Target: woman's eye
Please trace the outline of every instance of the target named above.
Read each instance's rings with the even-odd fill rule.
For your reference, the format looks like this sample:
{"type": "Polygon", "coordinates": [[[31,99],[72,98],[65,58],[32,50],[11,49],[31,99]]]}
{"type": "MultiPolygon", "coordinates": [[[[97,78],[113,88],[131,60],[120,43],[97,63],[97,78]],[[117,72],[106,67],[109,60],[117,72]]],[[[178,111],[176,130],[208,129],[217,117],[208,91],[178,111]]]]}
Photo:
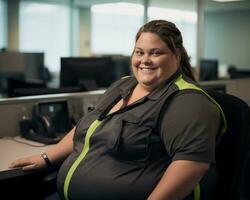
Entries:
{"type": "Polygon", "coordinates": [[[153,52],[152,54],[153,56],[157,56],[161,55],[161,52],[155,51],[157,52],[153,52]]]}
{"type": "Polygon", "coordinates": [[[143,54],[143,52],[141,51],[135,51],[135,54],[138,56],[142,56],[143,54]]]}

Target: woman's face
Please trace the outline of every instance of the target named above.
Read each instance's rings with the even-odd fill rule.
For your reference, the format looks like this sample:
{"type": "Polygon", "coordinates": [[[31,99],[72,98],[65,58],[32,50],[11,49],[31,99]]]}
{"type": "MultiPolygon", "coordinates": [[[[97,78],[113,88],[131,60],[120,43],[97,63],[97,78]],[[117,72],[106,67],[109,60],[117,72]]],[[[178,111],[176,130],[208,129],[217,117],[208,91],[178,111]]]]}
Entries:
{"type": "Polygon", "coordinates": [[[147,90],[151,91],[169,78],[172,74],[176,72],[176,71],[179,66],[179,55],[173,54],[166,44],[162,40],[159,36],[153,33],[146,32],[141,34],[136,43],[132,57],[132,70],[137,80],[142,87],[147,90]]]}

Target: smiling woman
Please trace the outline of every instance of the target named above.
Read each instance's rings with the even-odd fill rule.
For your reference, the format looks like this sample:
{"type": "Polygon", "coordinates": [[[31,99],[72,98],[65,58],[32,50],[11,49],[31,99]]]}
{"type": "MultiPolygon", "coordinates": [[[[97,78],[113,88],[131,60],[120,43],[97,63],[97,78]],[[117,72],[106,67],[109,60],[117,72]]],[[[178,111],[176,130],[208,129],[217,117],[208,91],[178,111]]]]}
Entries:
{"type": "Polygon", "coordinates": [[[173,23],[162,20],[156,20],[148,23],[142,27],[139,31],[136,36],[136,42],[135,47],[132,58],[132,68],[135,75],[138,81],[143,83],[149,89],[154,89],[158,84],[162,83],[168,79],[177,69],[180,66],[185,74],[193,80],[195,80],[191,71],[191,67],[187,53],[183,45],[182,37],[180,32],[173,23]],[[150,81],[147,84],[144,80],[150,81]],[[151,73],[144,73],[149,72],[149,68],[151,73]]]}
{"type": "Polygon", "coordinates": [[[157,34],[146,32],[141,34],[136,43],[135,49],[132,58],[132,69],[135,76],[138,81],[143,88],[150,92],[160,84],[167,80],[177,69],[180,63],[180,59],[179,53],[174,54],[161,39],[157,34]]]}
{"type": "MultiPolygon", "coordinates": [[[[162,20],[154,20],[142,26],[136,36],[136,41],[132,56],[132,67],[134,76],[120,79],[108,88],[92,111],[86,114],[70,132],[57,144],[46,152],[47,157],[52,165],[64,161],[58,174],[58,193],[61,199],[112,200],[139,200],[186,199],[199,196],[199,186],[195,187],[209,168],[215,161],[215,151],[216,137],[221,131],[223,121],[221,117],[223,113],[217,103],[200,88],[193,79],[187,54],[183,46],[181,33],[173,23],[162,20]]],[[[41,155],[34,156],[16,160],[11,167],[23,167],[24,170],[39,169],[46,167],[46,163],[41,155]]]]}

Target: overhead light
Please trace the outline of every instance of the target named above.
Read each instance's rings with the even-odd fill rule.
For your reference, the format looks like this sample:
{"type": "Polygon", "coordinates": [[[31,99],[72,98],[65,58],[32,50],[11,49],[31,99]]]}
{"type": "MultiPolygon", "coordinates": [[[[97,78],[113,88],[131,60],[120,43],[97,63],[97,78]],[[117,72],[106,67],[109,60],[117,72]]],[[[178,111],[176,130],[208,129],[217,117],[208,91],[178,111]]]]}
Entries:
{"type": "Polygon", "coordinates": [[[94,5],[91,7],[91,11],[95,12],[104,13],[125,15],[129,15],[142,16],[143,14],[143,6],[139,4],[128,3],[124,2],[117,2],[119,3],[114,3],[98,4],[94,5]]]}
{"type": "Polygon", "coordinates": [[[243,0],[213,0],[211,1],[220,2],[234,2],[245,1],[243,0]]]}
{"type": "Polygon", "coordinates": [[[197,21],[197,14],[194,12],[190,11],[186,11],[174,9],[163,8],[155,7],[149,7],[149,14],[150,18],[159,19],[159,18],[168,20],[176,22],[183,22],[183,21],[191,23],[196,23],[197,21]]]}

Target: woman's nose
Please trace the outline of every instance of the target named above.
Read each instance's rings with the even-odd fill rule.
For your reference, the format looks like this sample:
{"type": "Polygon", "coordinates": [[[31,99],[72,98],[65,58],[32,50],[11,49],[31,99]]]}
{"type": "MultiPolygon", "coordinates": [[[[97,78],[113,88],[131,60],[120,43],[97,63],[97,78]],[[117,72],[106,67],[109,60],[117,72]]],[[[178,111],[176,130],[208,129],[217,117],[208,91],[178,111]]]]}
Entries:
{"type": "Polygon", "coordinates": [[[152,61],[149,55],[148,54],[144,54],[142,58],[142,63],[146,65],[153,63],[152,62],[152,61]]]}

